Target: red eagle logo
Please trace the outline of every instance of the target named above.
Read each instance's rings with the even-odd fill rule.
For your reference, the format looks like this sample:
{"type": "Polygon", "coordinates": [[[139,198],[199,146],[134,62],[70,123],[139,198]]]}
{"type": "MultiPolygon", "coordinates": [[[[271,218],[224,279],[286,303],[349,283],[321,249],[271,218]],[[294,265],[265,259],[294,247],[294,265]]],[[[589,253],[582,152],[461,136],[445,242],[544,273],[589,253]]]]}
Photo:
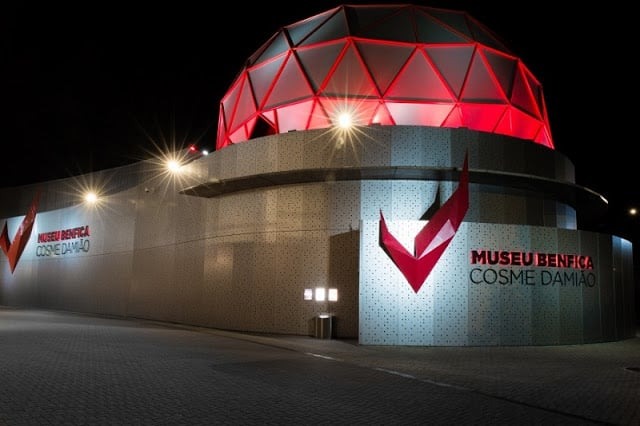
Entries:
{"type": "Polygon", "coordinates": [[[6,221],[0,235],[0,246],[8,259],[11,272],[13,273],[30,237],[35,220],[37,210],[40,196],[40,192],[38,192],[34,198],[27,212],[14,237],[13,242],[9,241],[7,223],[6,221]]]}
{"type": "Polygon", "coordinates": [[[468,181],[468,160],[465,154],[464,164],[460,176],[458,186],[452,195],[440,208],[420,231],[415,238],[414,254],[410,253],[388,230],[382,211],[380,211],[380,245],[405,277],[413,289],[417,293],[450,243],[458,229],[468,209],[469,204],[468,181]]]}

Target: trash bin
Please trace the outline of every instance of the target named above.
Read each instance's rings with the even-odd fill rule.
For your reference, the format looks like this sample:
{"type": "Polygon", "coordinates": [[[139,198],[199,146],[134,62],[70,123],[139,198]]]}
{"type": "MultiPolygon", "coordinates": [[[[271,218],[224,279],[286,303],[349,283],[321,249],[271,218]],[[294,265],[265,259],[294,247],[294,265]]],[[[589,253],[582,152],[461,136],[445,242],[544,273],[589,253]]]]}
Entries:
{"type": "Polygon", "coordinates": [[[333,317],[327,314],[322,314],[315,317],[314,337],[322,339],[328,339],[332,338],[332,319],[333,317]]]}

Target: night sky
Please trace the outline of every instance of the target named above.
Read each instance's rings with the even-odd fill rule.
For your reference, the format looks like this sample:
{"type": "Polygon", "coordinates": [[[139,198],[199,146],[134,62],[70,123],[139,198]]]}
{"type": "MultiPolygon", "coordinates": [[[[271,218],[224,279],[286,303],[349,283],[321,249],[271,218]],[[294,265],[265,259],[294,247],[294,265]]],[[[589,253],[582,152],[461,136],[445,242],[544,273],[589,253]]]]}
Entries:
{"type": "MultiPolygon", "coordinates": [[[[342,4],[337,1],[308,1],[292,2],[236,2],[220,3],[158,2],[146,4],[89,2],[80,7],[53,2],[40,4],[27,2],[5,5],[0,15],[0,93],[2,137],[0,188],[71,176],[126,164],[150,157],[155,144],[185,146],[194,142],[203,148],[214,149],[219,102],[245,60],[280,28],[342,4]]],[[[415,4],[466,11],[497,33],[543,84],[556,148],[575,162],[577,183],[600,193],[610,200],[610,213],[604,220],[624,234],[633,227],[625,213],[628,207],[640,199],[634,177],[636,159],[632,151],[632,128],[623,119],[633,70],[618,54],[608,53],[607,47],[623,43],[621,18],[626,15],[622,10],[583,7],[579,10],[563,7],[557,2],[433,1],[415,4]]]]}

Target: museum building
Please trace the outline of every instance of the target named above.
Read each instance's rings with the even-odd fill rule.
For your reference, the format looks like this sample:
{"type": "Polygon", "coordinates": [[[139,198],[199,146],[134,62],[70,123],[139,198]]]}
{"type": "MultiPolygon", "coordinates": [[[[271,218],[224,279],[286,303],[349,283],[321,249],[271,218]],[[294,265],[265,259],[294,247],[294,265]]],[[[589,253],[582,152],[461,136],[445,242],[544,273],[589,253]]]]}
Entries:
{"type": "Polygon", "coordinates": [[[208,155],[191,146],[125,166],[47,182],[0,189],[0,304],[155,320],[244,332],[358,339],[359,344],[435,346],[576,344],[619,340],[635,336],[635,318],[632,244],[621,237],[580,229],[578,214],[598,216],[607,211],[604,197],[576,183],[573,163],[555,148],[541,83],[515,54],[489,29],[465,12],[404,4],[400,5],[343,5],[281,28],[244,63],[219,105],[216,150],[208,155]],[[85,191],[94,191],[95,199],[83,200],[85,191]],[[330,334],[318,335],[318,323],[330,334]]]}

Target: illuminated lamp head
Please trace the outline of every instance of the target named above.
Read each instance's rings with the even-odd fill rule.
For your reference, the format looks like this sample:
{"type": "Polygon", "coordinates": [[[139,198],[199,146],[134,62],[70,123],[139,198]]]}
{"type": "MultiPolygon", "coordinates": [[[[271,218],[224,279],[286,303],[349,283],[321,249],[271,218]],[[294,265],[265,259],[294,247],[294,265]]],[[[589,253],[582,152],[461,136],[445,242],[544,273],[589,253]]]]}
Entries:
{"type": "Polygon", "coordinates": [[[343,5],[281,28],[250,57],[220,102],[216,149],[258,137],[296,130],[332,128],[339,111],[348,106],[359,125],[415,125],[467,129],[511,136],[554,148],[541,84],[524,64],[485,26],[465,12],[405,4],[401,5],[343,5]]]}

